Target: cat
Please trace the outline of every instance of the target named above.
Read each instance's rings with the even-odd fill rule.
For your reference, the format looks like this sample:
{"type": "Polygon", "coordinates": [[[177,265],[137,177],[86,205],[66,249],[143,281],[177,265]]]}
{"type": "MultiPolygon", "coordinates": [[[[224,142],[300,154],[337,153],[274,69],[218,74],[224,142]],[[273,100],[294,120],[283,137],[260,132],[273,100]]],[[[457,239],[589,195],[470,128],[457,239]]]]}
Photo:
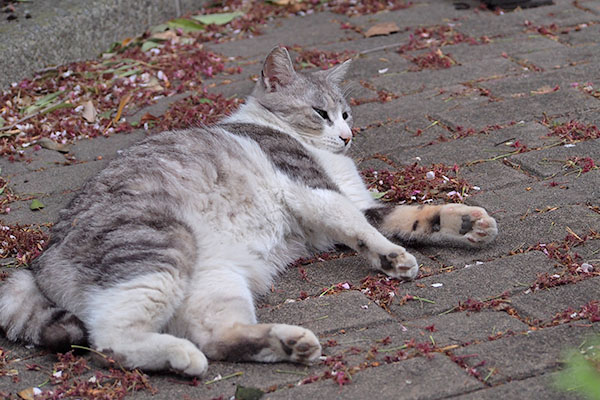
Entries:
{"type": "Polygon", "coordinates": [[[253,299],[269,290],[273,278],[294,260],[343,244],[361,253],[373,268],[395,278],[414,279],[419,269],[415,257],[386,237],[433,242],[448,242],[477,246],[489,243],[498,234],[495,220],[482,208],[455,204],[388,207],[375,201],[366,188],[353,161],[345,155],[352,143],[352,114],[340,85],[351,62],[327,70],[309,73],[296,72],[286,48],[276,46],[266,58],[258,82],[244,105],[217,125],[160,133],[137,143],[91,180],[60,214],[47,248],[29,269],[17,270],[4,284],[0,295],[0,325],[9,339],[19,340],[61,351],[69,350],[71,344],[86,344],[119,360],[125,367],[151,370],[171,370],[190,376],[202,376],[208,369],[207,357],[215,360],[312,363],[322,355],[319,340],[311,331],[299,326],[257,323],[253,299]]]}

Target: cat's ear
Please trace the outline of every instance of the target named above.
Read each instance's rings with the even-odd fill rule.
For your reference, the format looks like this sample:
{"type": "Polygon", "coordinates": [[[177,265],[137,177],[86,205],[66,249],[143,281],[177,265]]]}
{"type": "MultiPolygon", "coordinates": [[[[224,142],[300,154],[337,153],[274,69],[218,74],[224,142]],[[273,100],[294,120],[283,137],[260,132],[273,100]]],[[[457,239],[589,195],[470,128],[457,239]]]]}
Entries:
{"type": "Polygon", "coordinates": [[[333,84],[338,85],[342,82],[350,66],[352,60],[349,59],[341,64],[331,69],[324,71],[326,75],[326,79],[333,83],[333,84]]]}
{"type": "Polygon", "coordinates": [[[289,54],[286,48],[278,46],[273,49],[267,57],[264,63],[262,71],[262,82],[266,90],[271,91],[276,91],[278,86],[280,87],[284,87],[288,85],[297,77],[289,54]]]}

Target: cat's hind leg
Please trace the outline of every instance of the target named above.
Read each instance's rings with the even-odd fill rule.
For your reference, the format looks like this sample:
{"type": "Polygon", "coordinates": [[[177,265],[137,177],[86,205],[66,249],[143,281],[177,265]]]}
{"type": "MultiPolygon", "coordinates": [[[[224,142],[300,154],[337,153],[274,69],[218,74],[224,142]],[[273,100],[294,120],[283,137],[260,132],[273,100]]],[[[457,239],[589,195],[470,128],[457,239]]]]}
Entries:
{"type": "Polygon", "coordinates": [[[282,324],[257,324],[252,294],[249,288],[250,284],[245,275],[248,270],[242,266],[230,267],[224,260],[217,269],[206,268],[194,277],[185,300],[167,329],[175,335],[189,338],[193,342],[212,360],[272,362],[287,361],[301,363],[313,363],[321,354],[321,347],[317,337],[310,330],[297,326],[282,324]]]}
{"type": "MultiPolygon", "coordinates": [[[[488,244],[497,236],[498,231],[495,219],[489,216],[485,209],[461,204],[445,204],[443,205],[426,205],[414,206],[402,205],[389,210],[381,220],[379,226],[380,230],[387,236],[406,240],[427,242],[434,243],[445,242],[476,247],[488,244]]],[[[378,210],[370,210],[375,213],[378,210]]]]}
{"type": "Polygon", "coordinates": [[[167,272],[157,272],[135,278],[106,289],[99,289],[90,295],[88,311],[85,323],[89,331],[90,342],[94,348],[109,355],[126,367],[152,371],[170,369],[189,376],[201,376],[206,372],[208,365],[206,357],[191,341],[168,334],[161,333],[183,299],[184,290],[182,280],[167,272]]]}

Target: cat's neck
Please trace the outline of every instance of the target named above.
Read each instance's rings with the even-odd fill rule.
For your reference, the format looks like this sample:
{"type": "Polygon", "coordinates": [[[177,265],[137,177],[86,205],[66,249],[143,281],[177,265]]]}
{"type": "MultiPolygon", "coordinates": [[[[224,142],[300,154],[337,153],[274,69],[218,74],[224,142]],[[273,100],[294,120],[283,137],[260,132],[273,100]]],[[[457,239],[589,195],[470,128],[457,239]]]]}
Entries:
{"type": "Polygon", "coordinates": [[[288,124],[263,107],[254,97],[251,96],[247,98],[245,103],[234,113],[222,121],[224,123],[246,123],[264,126],[287,133],[293,136],[296,136],[293,128],[288,124]]]}

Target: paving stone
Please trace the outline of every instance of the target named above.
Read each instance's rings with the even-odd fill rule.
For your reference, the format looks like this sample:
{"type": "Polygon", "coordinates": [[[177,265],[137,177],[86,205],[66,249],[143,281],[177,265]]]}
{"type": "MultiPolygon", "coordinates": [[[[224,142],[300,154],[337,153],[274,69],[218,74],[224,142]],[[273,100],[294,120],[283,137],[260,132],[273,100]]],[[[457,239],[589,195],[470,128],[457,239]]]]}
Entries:
{"type": "MultiPolygon", "coordinates": [[[[292,267],[278,278],[273,286],[273,291],[259,299],[259,305],[275,305],[280,304],[289,299],[296,300],[302,297],[302,292],[310,296],[318,296],[333,285],[346,282],[354,287],[359,288],[363,279],[377,274],[376,270],[371,269],[367,261],[360,256],[352,256],[350,251],[346,251],[349,256],[329,261],[316,262],[299,267],[292,267]]],[[[421,270],[429,273],[439,271],[442,266],[415,250],[407,247],[408,251],[415,256],[420,264],[421,270]]]]}
{"type": "Polygon", "coordinates": [[[2,220],[4,224],[29,224],[40,225],[48,223],[58,222],[59,212],[67,206],[69,201],[75,196],[76,191],[70,191],[52,195],[43,195],[36,198],[44,204],[44,209],[33,211],[29,208],[32,200],[22,201],[18,201],[10,204],[10,213],[3,215],[2,220]]]}
{"type": "Polygon", "coordinates": [[[374,346],[378,347],[378,357],[382,358],[386,355],[394,355],[397,348],[412,340],[418,343],[434,344],[440,348],[455,345],[465,345],[481,341],[487,341],[492,336],[512,332],[517,333],[526,331],[529,327],[525,324],[503,312],[481,311],[483,312],[457,312],[420,319],[400,322],[395,321],[354,329],[344,329],[321,337],[321,342],[325,343],[333,338],[337,344],[333,347],[325,348],[324,353],[334,355],[343,354],[347,359],[354,349],[364,350],[360,353],[359,362],[365,361],[368,350],[374,346]]]}
{"type": "Polygon", "coordinates": [[[581,309],[582,306],[592,301],[600,301],[600,277],[595,278],[591,278],[577,284],[570,284],[520,295],[511,298],[511,305],[518,311],[520,316],[529,318],[533,320],[539,320],[548,322],[557,314],[570,308],[576,311],[581,309]]]}
{"type": "Polygon", "coordinates": [[[398,290],[399,299],[407,295],[428,299],[424,301],[416,299],[400,305],[395,301],[390,306],[390,310],[403,321],[436,315],[458,306],[459,301],[465,302],[468,298],[483,301],[506,292],[513,294],[524,291],[524,282],[532,282],[539,274],[553,269],[553,262],[540,252],[533,252],[508,257],[480,264],[473,263],[467,268],[464,264],[454,265],[458,268],[454,271],[419,279],[410,284],[400,286],[398,290]],[[440,287],[431,285],[442,283],[440,287]]]}
{"type": "Polygon", "coordinates": [[[464,63],[469,62],[476,62],[482,59],[502,57],[504,52],[510,56],[516,56],[543,53],[558,53],[569,48],[565,45],[549,39],[545,36],[532,34],[519,33],[514,35],[492,38],[490,43],[479,45],[474,45],[463,43],[445,47],[445,50],[451,52],[452,56],[464,63]]]}
{"type": "Polygon", "coordinates": [[[264,34],[251,38],[251,45],[248,45],[249,40],[234,41],[218,44],[210,44],[209,49],[229,57],[244,58],[257,58],[262,59],[278,42],[291,45],[298,43],[298,32],[302,31],[302,46],[321,45],[330,42],[338,41],[340,36],[351,38],[360,38],[359,34],[349,30],[341,30],[340,25],[334,21],[348,21],[347,16],[326,12],[322,12],[304,16],[294,16],[277,20],[264,29],[264,34]],[[323,38],[332,38],[329,41],[323,38]]]}
{"type": "MultiPolygon", "coordinates": [[[[460,176],[466,179],[472,185],[480,187],[481,191],[485,192],[487,190],[503,188],[517,184],[529,184],[535,181],[534,179],[519,171],[507,166],[500,161],[493,161],[464,167],[460,169],[460,176]]],[[[479,193],[471,191],[472,194],[475,198],[479,193]]]]}
{"type": "Polygon", "coordinates": [[[90,178],[96,174],[107,165],[108,161],[104,160],[99,160],[65,166],[60,168],[53,168],[37,172],[32,172],[20,175],[11,179],[11,187],[14,192],[21,195],[44,194],[55,194],[79,189],[90,178]]]}
{"type": "MultiPolygon", "coordinates": [[[[600,178],[600,171],[591,171],[578,177],[573,175],[559,179],[563,186],[553,187],[547,182],[519,183],[514,185],[508,190],[504,188],[494,189],[492,188],[467,199],[468,204],[484,207],[500,218],[522,216],[527,213],[532,215],[537,210],[543,210],[554,207],[590,202],[597,204],[599,189],[594,185],[600,178]]],[[[592,219],[592,215],[578,213],[582,215],[586,215],[588,219],[592,219]]]]}
{"type": "Polygon", "coordinates": [[[467,394],[461,395],[455,398],[457,400],[482,400],[503,399],[507,400],[528,399],[563,400],[583,400],[584,398],[573,392],[566,393],[554,389],[553,384],[556,378],[556,374],[551,373],[521,380],[514,380],[497,386],[484,388],[467,394]]]}
{"type": "MultiPolygon", "coordinates": [[[[548,50],[529,53],[518,57],[543,69],[548,70],[560,68],[569,69],[570,66],[578,64],[596,63],[599,49],[598,43],[587,43],[573,47],[564,46],[564,48],[559,51],[548,50]]],[[[558,42],[550,41],[554,43],[558,42]]]]}
{"type": "Polygon", "coordinates": [[[524,98],[515,98],[510,101],[503,101],[483,103],[477,106],[468,109],[464,107],[458,106],[451,110],[440,112],[438,116],[454,125],[468,126],[478,129],[491,125],[523,121],[541,120],[544,114],[550,115],[563,113],[566,106],[571,110],[583,110],[596,108],[596,100],[576,91],[567,90],[562,92],[553,92],[543,95],[524,98]],[[464,121],[470,121],[466,125],[464,121]]]}
{"type": "Polygon", "coordinates": [[[487,78],[499,75],[502,76],[516,74],[519,70],[515,64],[504,58],[500,57],[496,58],[484,59],[476,63],[469,63],[462,65],[457,65],[447,69],[437,70],[426,69],[421,71],[386,75],[372,79],[372,82],[379,88],[390,90],[396,93],[408,94],[412,92],[433,89],[443,87],[450,84],[455,84],[468,81],[487,78]]]}
{"type": "Polygon", "coordinates": [[[554,177],[559,182],[563,176],[573,174],[577,175],[577,171],[576,167],[570,168],[566,168],[567,160],[576,157],[584,158],[589,157],[593,160],[597,159],[600,154],[600,139],[577,143],[574,147],[558,146],[543,150],[540,152],[536,151],[514,155],[510,159],[520,165],[525,170],[543,178],[549,178],[554,177]]]}
{"type": "Polygon", "coordinates": [[[498,340],[464,347],[453,351],[455,355],[461,357],[469,366],[473,367],[485,361],[483,365],[475,368],[482,378],[490,374],[486,382],[493,385],[510,380],[518,380],[542,374],[546,372],[556,370],[560,366],[563,353],[570,348],[579,346],[585,338],[600,331],[600,324],[594,324],[590,326],[583,326],[575,324],[568,324],[559,326],[548,328],[508,337],[504,337],[498,340]]]}
{"type": "Polygon", "coordinates": [[[148,136],[148,133],[143,130],[136,130],[127,134],[120,134],[109,137],[102,137],[91,139],[81,140],[74,145],[70,153],[79,161],[83,162],[96,161],[100,158],[104,161],[109,161],[117,157],[119,153],[148,136]]]}
{"type": "Polygon", "coordinates": [[[340,387],[329,381],[304,385],[266,395],[263,399],[331,398],[369,398],[375,395],[381,399],[396,399],[400,395],[405,399],[433,399],[442,398],[478,388],[483,386],[480,382],[464,374],[457,365],[444,356],[436,355],[430,359],[418,357],[397,363],[368,369],[353,376],[352,382],[347,385],[340,387]]]}
{"type": "Polygon", "coordinates": [[[263,323],[282,323],[299,325],[311,330],[317,334],[333,331],[344,328],[377,323],[392,320],[391,316],[382,309],[371,306],[365,309],[361,306],[372,304],[370,300],[358,291],[348,291],[339,294],[304,300],[272,307],[265,307],[257,310],[258,320],[263,323]],[[344,309],[343,313],[336,312],[344,309]]]}
{"type": "Polygon", "coordinates": [[[480,12],[475,16],[470,18],[459,26],[460,31],[470,36],[477,38],[484,36],[497,36],[502,37],[515,35],[523,32],[525,27],[523,23],[528,17],[535,13],[525,10],[517,12],[506,12],[501,15],[497,15],[492,12],[480,12]]]}
{"type": "Polygon", "coordinates": [[[24,151],[25,156],[23,161],[8,161],[8,159],[4,157],[0,158],[0,172],[3,177],[10,179],[14,176],[30,172],[56,167],[57,165],[66,162],[65,157],[60,153],[56,151],[45,149],[41,149],[36,151],[32,148],[29,148],[24,151]]]}

